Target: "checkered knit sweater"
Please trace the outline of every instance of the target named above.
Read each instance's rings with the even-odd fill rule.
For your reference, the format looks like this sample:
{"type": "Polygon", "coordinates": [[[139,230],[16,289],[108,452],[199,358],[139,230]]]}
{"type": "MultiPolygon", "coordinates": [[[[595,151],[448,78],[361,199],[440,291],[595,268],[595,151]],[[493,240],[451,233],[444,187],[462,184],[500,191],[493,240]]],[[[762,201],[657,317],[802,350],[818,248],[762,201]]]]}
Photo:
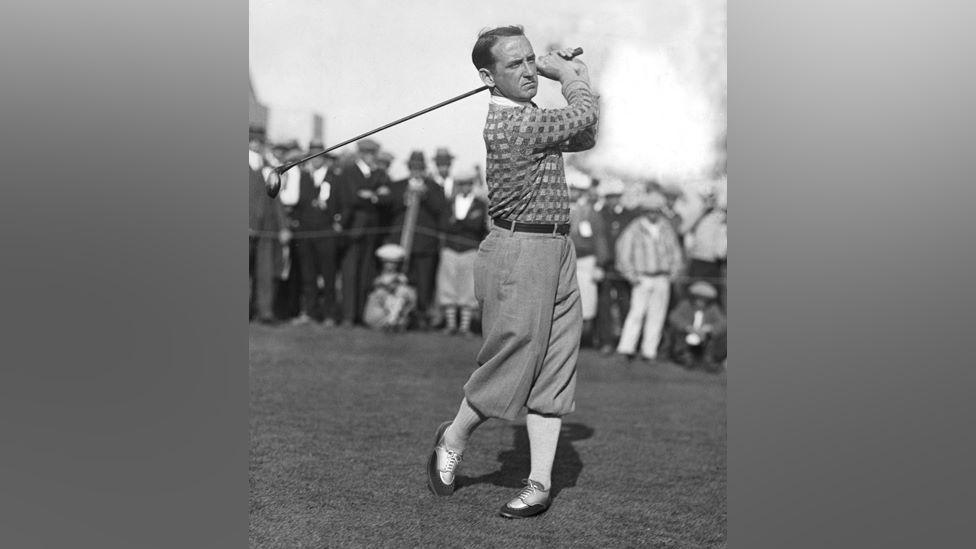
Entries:
{"type": "Polygon", "coordinates": [[[599,111],[596,97],[587,83],[581,80],[574,80],[563,84],[562,92],[568,103],[567,107],[559,109],[541,109],[533,105],[511,107],[490,103],[484,132],[487,154],[487,181],[489,192],[489,216],[528,223],[569,223],[570,199],[564,172],[562,153],[587,150],[594,146],[599,111]]]}

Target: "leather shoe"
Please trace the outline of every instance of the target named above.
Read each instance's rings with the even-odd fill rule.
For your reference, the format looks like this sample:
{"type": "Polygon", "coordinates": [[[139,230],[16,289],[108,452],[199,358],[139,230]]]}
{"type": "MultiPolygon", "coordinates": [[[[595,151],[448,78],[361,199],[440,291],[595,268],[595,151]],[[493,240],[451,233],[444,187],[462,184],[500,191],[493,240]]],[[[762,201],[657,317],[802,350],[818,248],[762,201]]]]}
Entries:
{"type": "Polygon", "coordinates": [[[453,421],[446,421],[439,426],[434,439],[434,447],[427,461],[428,487],[436,496],[449,496],[453,494],[455,487],[455,477],[454,472],[462,458],[462,454],[449,449],[440,444],[446,430],[453,421]]]}
{"type": "Polygon", "coordinates": [[[516,497],[505,504],[500,510],[500,515],[507,518],[525,518],[537,515],[545,511],[549,508],[551,501],[549,490],[546,490],[541,483],[526,478],[523,482],[525,486],[516,497]]]}

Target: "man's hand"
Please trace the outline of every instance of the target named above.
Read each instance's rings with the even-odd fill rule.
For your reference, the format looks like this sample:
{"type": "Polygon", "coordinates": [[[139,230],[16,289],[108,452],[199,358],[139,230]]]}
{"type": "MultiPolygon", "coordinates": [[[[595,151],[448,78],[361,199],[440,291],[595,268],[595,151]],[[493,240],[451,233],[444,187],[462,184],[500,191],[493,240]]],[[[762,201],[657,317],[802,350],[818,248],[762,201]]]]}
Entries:
{"type": "Polygon", "coordinates": [[[282,229],[279,233],[279,242],[283,245],[287,245],[290,241],[292,237],[292,232],[288,229],[282,229]]]}
{"type": "Polygon", "coordinates": [[[571,80],[583,80],[589,83],[588,70],[585,64],[580,59],[573,59],[573,48],[564,48],[539,57],[536,61],[536,66],[539,74],[547,78],[563,82],[571,80]]]}

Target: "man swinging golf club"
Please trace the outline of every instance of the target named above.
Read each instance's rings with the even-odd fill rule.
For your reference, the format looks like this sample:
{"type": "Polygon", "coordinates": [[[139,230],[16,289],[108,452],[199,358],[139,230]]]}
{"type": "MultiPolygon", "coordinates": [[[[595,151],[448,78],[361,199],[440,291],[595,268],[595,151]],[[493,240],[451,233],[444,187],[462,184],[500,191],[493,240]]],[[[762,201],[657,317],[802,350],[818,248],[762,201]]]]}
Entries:
{"type": "Polygon", "coordinates": [[[570,200],[561,153],[588,150],[595,144],[598,108],[585,64],[573,58],[572,48],[537,57],[521,26],[505,26],[481,32],[472,50],[472,60],[491,96],[484,134],[487,151],[486,172],[493,229],[479,247],[475,269],[475,293],[483,312],[483,345],[477,357],[478,368],[469,376],[456,418],[439,425],[427,466],[428,486],[439,497],[453,494],[455,473],[471,433],[488,418],[514,419],[525,409],[532,467],[522,490],[499,510],[507,518],[533,517],[550,506],[551,473],[563,416],[575,409],[576,368],[582,324],[574,246],[568,237],[570,200]],[[531,102],[538,89],[538,75],[560,82],[568,107],[544,111],[531,102]]]}

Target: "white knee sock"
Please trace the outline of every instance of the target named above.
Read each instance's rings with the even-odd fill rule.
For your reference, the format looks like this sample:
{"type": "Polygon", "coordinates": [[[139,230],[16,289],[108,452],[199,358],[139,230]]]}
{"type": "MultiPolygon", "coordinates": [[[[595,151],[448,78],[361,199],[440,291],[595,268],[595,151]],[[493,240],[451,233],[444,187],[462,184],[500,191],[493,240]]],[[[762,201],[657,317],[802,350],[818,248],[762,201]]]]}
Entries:
{"type": "Polygon", "coordinates": [[[530,449],[531,467],[529,478],[544,485],[548,491],[551,486],[551,473],[561,427],[561,418],[541,416],[537,414],[529,413],[526,418],[526,424],[528,433],[530,449]]]}
{"type": "Polygon", "coordinates": [[[449,449],[459,452],[463,451],[472,432],[482,423],[487,419],[482,417],[470,406],[465,397],[462,401],[457,414],[451,425],[446,429],[441,442],[449,449]]]}

